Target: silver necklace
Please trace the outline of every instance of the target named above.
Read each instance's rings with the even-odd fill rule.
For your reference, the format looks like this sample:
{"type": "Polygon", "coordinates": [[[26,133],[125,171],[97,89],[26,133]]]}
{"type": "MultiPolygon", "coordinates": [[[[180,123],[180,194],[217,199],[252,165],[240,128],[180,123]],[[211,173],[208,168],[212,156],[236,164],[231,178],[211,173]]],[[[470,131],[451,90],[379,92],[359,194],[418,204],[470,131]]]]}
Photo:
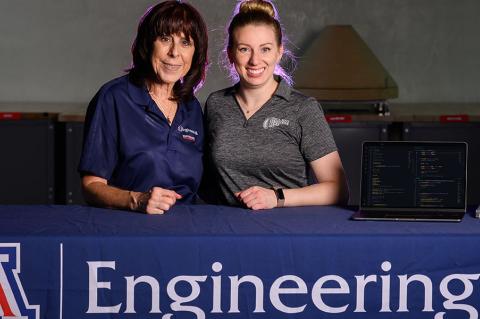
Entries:
{"type": "Polygon", "coordinates": [[[156,103],[166,118],[170,126],[172,123],[171,112],[173,108],[173,107],[168,108],[168,112],[165,110],[164,109],[159,101],[160,101],[160,99],[154,92],[149,90],[148,92],[152,98],[156,103]]]}

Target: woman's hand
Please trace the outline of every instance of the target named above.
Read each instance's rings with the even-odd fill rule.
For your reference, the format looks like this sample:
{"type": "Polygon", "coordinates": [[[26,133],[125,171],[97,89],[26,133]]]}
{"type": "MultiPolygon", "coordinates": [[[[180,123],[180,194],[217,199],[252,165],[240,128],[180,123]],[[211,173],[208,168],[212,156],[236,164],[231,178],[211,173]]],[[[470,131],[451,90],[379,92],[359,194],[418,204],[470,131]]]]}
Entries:
{"type": "Polygon", "coordinates": [[[255,210],[265,209],[269,209],[277,207],[277,198],[274,190],[261,187],[257,186],[252,187],[248,188],[235,194],[239,201],[241,202],[249,208],[255,210]]]}
{"type": "Polygon", "coordinates": [[[182,198],[182,196],[174,191],[165,189],[158,187],[153,187],[149,192],[139,193],[132,193],[134,205],[133,210],[144,212],[148,214],[163,214],[171,208],[175,204],[177,200],[182,198]]]}
{"type": "Polygon", "coordinates": [[[103,178],[91,175],[82,176],[82,186],[87,203],[94,206],[111,208],[144,212],[148,214],[162,214],[169,210],[182,196],[174,191],[157,187],[153,187],[149,192],[139,192],[123,190],[109,185],[107,180],[103,178]]]}

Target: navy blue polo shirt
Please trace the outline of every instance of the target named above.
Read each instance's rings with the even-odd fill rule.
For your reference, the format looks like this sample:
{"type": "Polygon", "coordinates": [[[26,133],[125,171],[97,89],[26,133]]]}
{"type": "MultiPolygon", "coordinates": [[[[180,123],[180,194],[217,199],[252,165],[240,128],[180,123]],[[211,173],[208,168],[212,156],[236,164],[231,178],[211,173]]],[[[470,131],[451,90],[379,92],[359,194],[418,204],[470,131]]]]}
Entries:
{"type": "Polygon", "coordinates": [[[190,203],[195,199],[203,171],[202,160],[204,135],[203,128],[202,111],[197,98],[187,102],[179,103],[176,115],[171,126],[149,95],[146,87],[138,87],[129,81],[128,76],[123,76],[109,82],[103,86],[89,104],[86,117],[83,150],[78,169],[81,174],[95,175],[106,179],[110,185],[127,190],[145,192],[156,186],[176,191],[184,197],[180,202],[190,203]]]}

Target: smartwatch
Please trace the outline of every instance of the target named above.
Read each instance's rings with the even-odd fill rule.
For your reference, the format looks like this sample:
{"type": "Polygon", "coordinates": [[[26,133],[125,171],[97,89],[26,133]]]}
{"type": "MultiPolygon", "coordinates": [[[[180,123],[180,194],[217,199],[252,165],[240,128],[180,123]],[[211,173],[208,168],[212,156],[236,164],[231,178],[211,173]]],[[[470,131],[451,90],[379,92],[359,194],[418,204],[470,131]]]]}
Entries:
{"type": "Polygon", "coordinates": [[[283,207],[285,203],[285,199],[283,189],[278,187],[272,187],[273,191],[274,190],[277,200],[277,207],[283,207]]]}

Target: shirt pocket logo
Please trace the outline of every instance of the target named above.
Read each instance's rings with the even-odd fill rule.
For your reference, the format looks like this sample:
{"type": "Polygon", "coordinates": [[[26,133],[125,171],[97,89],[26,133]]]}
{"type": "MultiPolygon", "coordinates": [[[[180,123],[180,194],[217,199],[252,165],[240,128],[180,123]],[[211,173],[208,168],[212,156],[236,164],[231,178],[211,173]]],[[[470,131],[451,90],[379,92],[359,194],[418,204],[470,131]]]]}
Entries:
{"type": "Polygon", "coordinates": [[[182,140],[188,142],[195,143],[196,139],[195,137],[190,135],[184,134],[182,134],[182,140]]]}
{"type": "Polygon", "coordinates": [[[266,129],[282,126],[289,126],[290,122],[289,120],[285,119],[281,119],[273,117],[269,117],[265,119],[263,123],[263,128],[266,129]]]}
{"type": "Polygon", "coordinates": [[[196,138],[199,135],[197,131],[193,129],[186,127],[181,126],[183,125],[179,125],[177,129],[181,134],[182,138],[182,140],[187,142],[194,143],[195,143],[196,139],[196,138]]]}

